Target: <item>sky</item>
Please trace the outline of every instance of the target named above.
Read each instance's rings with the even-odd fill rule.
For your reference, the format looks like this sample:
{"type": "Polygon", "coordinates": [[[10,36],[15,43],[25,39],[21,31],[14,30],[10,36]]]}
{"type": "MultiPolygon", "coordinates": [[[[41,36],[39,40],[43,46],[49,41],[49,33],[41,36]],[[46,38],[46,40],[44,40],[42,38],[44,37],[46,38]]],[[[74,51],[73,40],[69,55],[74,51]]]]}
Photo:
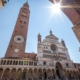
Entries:
{"type": "MultiPolygon", "coordinates": [[[[33,52],[37,53],[37,36],[40,32],[42,39],[43,40],[48,34],[49,36],[49,33],[50,29],[51,29],[54,35],[59,38],[59,40],[60,42],[62,38],[65,42],[68,49],[69,54],[72,61],[78,63],[80,63],[80,54],[79,49],[80,45],[73,31],[72,30],[73,24],[71,22],[63,12],[61,11],[58,13],[54,13],[52,16],[53,11],[49,7],[53,5],[49,0],[28,0],[28,1],[30,8],[30,16],[28,30],[27,40],[25,52],[33,52]]],[[[0,9],[0,58],[4,57],[5,54],[10,40],[11,36],[17,20],[18,14],[20,9],[27,0],[9,0],[9,1],[5,6],[0,9]]]]}

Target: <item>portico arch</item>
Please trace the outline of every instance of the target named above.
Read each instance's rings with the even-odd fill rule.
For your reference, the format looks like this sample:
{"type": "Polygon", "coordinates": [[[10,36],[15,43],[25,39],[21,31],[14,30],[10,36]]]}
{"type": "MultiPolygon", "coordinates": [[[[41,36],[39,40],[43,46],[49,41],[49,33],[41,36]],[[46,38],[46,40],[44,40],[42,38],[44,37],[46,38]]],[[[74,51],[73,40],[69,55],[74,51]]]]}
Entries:
{"type": "Polygon", "coordinates": [[[17,72],[15,68],[14,68],[11,70],[10,79],[16,79],[16,72],[17,72]]]}
{"type": "Polygon", "coordinates": [[[34,70],[34,79],[36,80],[38,77],[38,69],[36,67],[34,70]]]}
{"type": "Polygon", "coordinates": [[[26,80],[28,77],[27,73],[28,75],[28,71],[25,67],[25,69],[23,69],[22,78],[24,80],[26,80]]]}
{"type": "Polygon", "coordinates": [[[5,69],[5,70],[2,77],[3,80],[8,79],[10,74],[9,75],[10,69],[9,68],[5,69]]]}
{"type": "Polygon", "coordinates": [[[17,71],[16,78],[17,79],[19,80],[22,79],[22,69],[20,67],[17,71]]]}
{"type": "Polygon", "coordinates": [[[63,74],[63,68],[60,62],[57,62],[55,67],[56,69],[56,75],[61,79],[62,79],[64,75],[63,74]]]}
{"type": "Polygon", "coordinates": [[[47,79],[47,73],[46,69],[43,69],[43,75],[44,79],[47,79]]]}
{"type": "MultiPolygon", "coordinates": [[[[74,28],[76,27],[72,28],[75,34],[79,41],[80,43],[80,35],[79,37],[80,33],[79,34],[80,26],[80,0],[61,0],[61,6],[68,6],[66,8],[64,7],[60,9],[63,11],[63,12],[69,19],[73,24],[73,26],[77,26],[75,27],[79,26],[78,29],[74,28]]],[[[51,1],[54,5],[54,0],[48,0],[51,1]]]]}

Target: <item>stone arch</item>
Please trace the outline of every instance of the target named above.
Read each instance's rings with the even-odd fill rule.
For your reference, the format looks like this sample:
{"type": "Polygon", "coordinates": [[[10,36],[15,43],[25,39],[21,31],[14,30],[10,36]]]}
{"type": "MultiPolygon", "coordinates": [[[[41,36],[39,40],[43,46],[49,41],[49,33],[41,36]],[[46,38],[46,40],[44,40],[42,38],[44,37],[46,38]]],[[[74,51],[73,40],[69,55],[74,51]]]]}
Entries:
{"type": "Polygon", "coordinates": [[[34,70],[34,80],[36,80],[38,77],[38,69],[36,67],[34,70]]]}
{"type": "Polygon", "coordinates": [[[37,68],[35,68],[34,71],[34,73],[37,73],[37,68]]]}
{"type": "Polygon", "coordinates": [[[22,80],[22,69],[20,67],[17,71],[16,75],[16,79],[20,80],[21,78],[22,80]]]}
{"type": "Polygon", "coordinates": [[[78,77],[80,80],[80,72],[78,70],[78,77]]]}
{"type": "Polygon", "coordinates": [[[2,78],[2,80],[8,79],[10,75],[10,69],[8,68],[7,67],[4,71],[2,78]]]}
{"type": "Polygon", "coordinates": [[[71,74],[69,70],[68,73],[69,79],[71,79],[71,74]]]}
{"type": "Polygon", "coordinates": [[[41,79],[42,79],[42,69],[40,67],[38,70],[38,78],[41,79]]]}
{"type": "Polygon", "coordinates": [[[70,71],[66,70],[66,77],[69,78],[69,72],[70,71]]]}
{"type": "Polygon", "coordinates": [[[12,79],[16,79],[16,71],[17,73],[16,68],[14,68],[11,70],[10,79],[11,80],[12,79]]]}
{"type": "Polygon", "coordinates": [[[47,69],[47,76],[49,80],[52,76],[52,73],[50,69],[47,69]]]}
{"type": "Polygon", "coordinates": [[[71,79],[73,78],[73,74],[72,70],[70,71],[71,79]]]}
{"type": "MultiPolygon", "coordinates": [[[[70,20],[73,24],[76,24],[80,19],[80,17],[79,8],[75,8],[71,7],[73,8],[63,8],[61,9],[70,20]],[[73,16],[74,16],[74,17],[73,18],[73,16]]],[[[70,2],[67,0],[62,0],[61,5],[62,3],[62,7],[64,5],[65,7],[66,4],[72,6],[71,3],[73,3],[75,1],[73,0],[70,2]]],[[[51,1],[53,3],[54,3],[53,0],[48,0],[51,1]]],[[[78,5],[76,6],[80,6],[77,2],[78,5]]],[[[75,3],[76,5],[77,0],[75,3]]]]}
{"type": "Polygon", "coordinates": [[[32,79],[33,77],[33,69],[31,67],[28,71],[28,79],[32,79]]]}
{"type": "Polygon", "coordinates": [[[3,72],[3,68],[0,68],[0,79],[2,76],[3,72]]]}
{"type": "Polygon", "coordinates": [[[46,79],[47,79],[47,71],[44,67],[43,72],[43,78],[46,79]]]}
{"type": "Polygon", "coordinates": [[[26,80],[28,77],[27,73],[28,75],[28,71],[25,67],[23,70],[22,76],[22,80],[26,80]]]}
{"type": "Polygon", "coordinates": [[[76,72],[76,74],[77,80],[79,78],[79,74],[77,70],[76,72]]]}
{"type": "Polygon", "coordinates": [[[56,69],[56,75],[61,79],[62,79],[64,75],[63,70],[62,64],[59,62],[57,62],[55,67],[56,69]]]}
{"type": "MultiPolygon", "coordinates": [[[[79,10],[80,4],[79,5],[80,1],[78,0],[62,0],[61,3],[62,6],[71,6],[66,8],[61,8],[62,12],[67,16],[72,23],[73,25],[78,26],[75,24],[79,24],[77,25],[80,26],[80,8],[79,10]],[[75,6],[79,6],[76,8],[74,8],[73,5],[75,6]],[[71,7],[71,8],[70,9],[70,7],[71,7]]],[[[78,28],[77,30],[74,26],[74,28],[72,28],[80,43],[80,35],[79,37],[80,32],[79,34],[80,27],[78,27],[78,28]]],[[[53,4],[54,2],[54,0],[48,0],[51,1],[53,4]]]]}
{"type": "Polygon", "coordinates": [[[56,77],[55,71],[56,70],[52,69],[52,78],[55,79],[56,77]]]}
{"type": "Polygon", "coordinates": [[[74,71],[75,73],[74,69],[72,73],[73,74],[73,78],[75,78],[76,77],[74,71]]]}

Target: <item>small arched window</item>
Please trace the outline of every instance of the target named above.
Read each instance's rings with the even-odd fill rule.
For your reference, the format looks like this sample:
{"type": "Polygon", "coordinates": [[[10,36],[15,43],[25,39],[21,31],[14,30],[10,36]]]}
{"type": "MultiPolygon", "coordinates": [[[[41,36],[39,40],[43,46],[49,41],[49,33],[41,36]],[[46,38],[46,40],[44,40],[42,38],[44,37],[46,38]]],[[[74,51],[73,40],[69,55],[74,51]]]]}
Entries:
{"type": "Polygon", "coordinates": [[[46,65],[46,61],[45,62],[44,60],[43,65],[46,65]]]}
{"type": "Polygon", "coordinates": [[[67,62],[66,65],[67,68],[69,66],[67,62]]]}

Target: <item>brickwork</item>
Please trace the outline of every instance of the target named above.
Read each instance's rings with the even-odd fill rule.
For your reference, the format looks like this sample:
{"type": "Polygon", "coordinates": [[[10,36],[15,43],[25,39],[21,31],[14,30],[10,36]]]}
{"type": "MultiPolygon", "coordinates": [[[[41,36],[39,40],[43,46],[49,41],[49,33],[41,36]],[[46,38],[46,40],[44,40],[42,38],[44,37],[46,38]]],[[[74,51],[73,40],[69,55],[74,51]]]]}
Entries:
{"type": "Polygon", "coordinates": [[[26,42],[27,38],[28,29],[29,17],[30,13],[28,4],[26,2],[20,10],[18,18],[13,32],[9,45],[7,51],[5,55],[5,57],[24,57],[25,49],[26,42]],[[16,36],[16,37],[15,38],[15,36],[16,36]]]}
{"type": "MultiPolygon", "coordinates": [[[[70,20],[73,24],[74,25],[76,25],[80,20],[80,8],[79,10],[80,4],[80,0],[62,0],[61,4],[63,5],[61,6],[67,6],[67,8],[62,8],[62,10],[65,14],[70,20]],[[69,6],[69,7],[68,8],[68,6],[69,6]]],[[[79,42],[80,40],[80,35],[79,37],[80,34],[78,30],[79,28],[80,30],[80,27],[77,29],[75,26],[76,30],[75,32],[73,27],[73,30],[78,40],[79,42]]],[[[48,0],[51,1],[53,3],[55,2],[52,0],[48,0]]]]}

